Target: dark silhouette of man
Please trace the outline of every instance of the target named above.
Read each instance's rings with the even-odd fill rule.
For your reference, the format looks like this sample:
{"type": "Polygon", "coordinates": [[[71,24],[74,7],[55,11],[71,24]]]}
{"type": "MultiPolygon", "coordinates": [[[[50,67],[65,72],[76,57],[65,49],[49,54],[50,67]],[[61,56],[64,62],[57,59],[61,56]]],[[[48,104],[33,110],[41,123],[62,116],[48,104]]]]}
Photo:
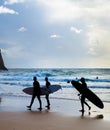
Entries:
{"type": "MultiPolygon", "coordinates": [[[[47,106],[46,106],[49,110],[50,108],[50,103],[49,98],[49,94],[46,94],[45,99],[46,97],[47,102],[47,106]]],[[[48,77],[45,77],[46,84],[45,85],[48,89],[50,85],[51,85],[49,81],[48,82],[48,77]]]]}
{"type": "MultiPolygon", "coordinates": [[[[81,95],[81,102],[82,110],[79,111],[84,112],[84,104],[88,106],[89,110],[91,109],[91,108],[85,100],[86,96],[85,98],[85,94],[80,94],[82,93],[78,94],[81,95]]],[[[85,81],[85,78],[81,77],[83,78],[80,79],[82,87],[85,89],[87,88],[87,85],[85,81]]]]}
{"type": "Polygon", "coordinates": [[[33,83],[33,93],[31,101],[29,106],[26,106],[30,109],[28,110],[31,110],[32,105],[34,101],[34,100],[36,96],[39,102],[40,106],[40,107],[37,109],[42,110],[42,104],[40,96],[41,90],[40,91],[40,86],[39,82],[38,82],[36,77],[33,77],[34,82],[33,83]]]}

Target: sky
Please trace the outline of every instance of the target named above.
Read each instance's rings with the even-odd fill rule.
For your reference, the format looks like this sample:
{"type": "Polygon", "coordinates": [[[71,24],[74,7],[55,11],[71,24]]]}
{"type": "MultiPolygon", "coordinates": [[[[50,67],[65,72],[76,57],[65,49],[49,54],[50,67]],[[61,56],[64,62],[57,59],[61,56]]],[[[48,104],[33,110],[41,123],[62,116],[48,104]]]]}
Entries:
{"type": "Polygon", "coordinates": [[[7,68],[110,68],[110,0],[0,0],[0,46],[5,64],[7,68]]]}

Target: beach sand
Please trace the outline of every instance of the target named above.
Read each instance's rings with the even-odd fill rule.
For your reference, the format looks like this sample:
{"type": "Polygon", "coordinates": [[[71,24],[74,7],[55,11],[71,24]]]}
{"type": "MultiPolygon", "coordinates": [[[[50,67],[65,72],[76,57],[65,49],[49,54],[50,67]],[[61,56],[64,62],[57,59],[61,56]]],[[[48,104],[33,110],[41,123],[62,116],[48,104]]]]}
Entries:
{"type": "Polygon", "coordinates": [[[49,111],[45,108],[46,102],[45,98],[42,98],[43,108],[42,112],[37,110],[38,105],[38,101],[36,99],[35,101],[32,108],[32,111],[27,110],[26,106],[29,105],[31,98],[31,97],[6,97],[2,97],[2,100],[0,106],[0,130],[73,130],[100,130],[110,130],[110,124],[109,126],[110,120],[110,104],[108,103],[104,103],[105,106],[103,110],[96,107],[92,104],[89,102],[88,102],[92,107],[90,114],[87,109],[82,117],[82,113],[78,111],[81,109],[80,102],[78,101],[73,100],[55,99],[50,99],[51,103],[51,107],[49,111]]]}

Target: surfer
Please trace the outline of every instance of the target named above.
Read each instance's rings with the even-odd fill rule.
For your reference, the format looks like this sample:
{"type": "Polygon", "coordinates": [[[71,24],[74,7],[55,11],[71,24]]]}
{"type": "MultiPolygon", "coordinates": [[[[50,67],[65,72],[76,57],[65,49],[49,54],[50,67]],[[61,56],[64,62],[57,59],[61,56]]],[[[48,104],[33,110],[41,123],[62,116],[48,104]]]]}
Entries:
{"type": "MultiPolygon", "coordinates": [[[[85,95],[80,93],[80,94],[77,95],[80,96],[81,96],[81,102],[82,110],[79,111],[84,112],[84,105],[85,103],[88,107],[90,111],[91,108],[85,100],[86,96],[85,95]]],[[[87,85],[85,81],[85,78],[82,77],[80,80],[81,82],[81,84],[83,88],[87,88],[87,85]]]]}
{"type": "MultiPolygon", "coordinates": [[[[47,106],[46,106],[49,110],[50,108],[50,103],[49,98],[49,94],[46,94],[45,99],[46,97],[47,102],[47,106]]],[[[46,85],[45,84],[46,88],[49,88],[50,84],[51,85],[49,81],[48,82],[48,77],[45,77],[46,85]]]]}
{"type": "Polygon", "coordinates": [[[37,109],[42,110],[42,104],[40,96],[41,90],[40,91],[40,86],[39,82],[38,82],[36,77],[33,77],[34,82],[33,83],[33,92],[31,101],[29,106],[26,106],[30,109],[28,110],[31,110],[32,105],[34,101],[34,100],[36,96],[39,102],[40,106],[40,107],[37,109]]]}

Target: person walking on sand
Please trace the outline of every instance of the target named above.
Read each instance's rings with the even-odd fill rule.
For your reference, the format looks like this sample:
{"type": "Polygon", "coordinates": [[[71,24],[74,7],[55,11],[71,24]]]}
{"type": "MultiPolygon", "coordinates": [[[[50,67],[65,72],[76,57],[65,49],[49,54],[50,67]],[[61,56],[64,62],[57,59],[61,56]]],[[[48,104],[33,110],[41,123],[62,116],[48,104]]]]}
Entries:
{"type": "Polygon", "coordinates": [[[31,101],[29,106],[26,107],[30,109],[28,110],[31,110],[32,105],[34,101],[34,100],[36,96],[39,102],[40,107],[37,109],[42,110],[42,104],[40,96],[41,90],[40,91],[40,86],[39,82],[38,82],[36,77],[33,77],[34,82],[33,83],[33,92],[31,101]]]}
{"type": "MultiPolygon", "coordinates": [[[[47,95],[45,97],[47,101],[47,106],[46,106],[49,110],[50,108],[50,103],[49,98],[49,94],[45,94],[47,95]]],[[[48,82],[48,77],[45,77],[46,85],[45,83],[46,88],[49,88],[50,84],[51,85],[49,81],[48,82]]]]}
{"type": "MultiPolygon", "coordinates": [[[[89,110],[91,109],[91,108],[85,100],[86,96],[85,98],[85,95],[80,93],[79,95],[78,93],[79,97],[81,95],[81,102],[82,110],[79,111],[84,112],[84,104],[88,106],[89,110]]],[[[81,82],[81,84],[83,88],[87,88],[87,85],[85,81],[85,78],[82,77],[80,80],[81,82]]]]}

